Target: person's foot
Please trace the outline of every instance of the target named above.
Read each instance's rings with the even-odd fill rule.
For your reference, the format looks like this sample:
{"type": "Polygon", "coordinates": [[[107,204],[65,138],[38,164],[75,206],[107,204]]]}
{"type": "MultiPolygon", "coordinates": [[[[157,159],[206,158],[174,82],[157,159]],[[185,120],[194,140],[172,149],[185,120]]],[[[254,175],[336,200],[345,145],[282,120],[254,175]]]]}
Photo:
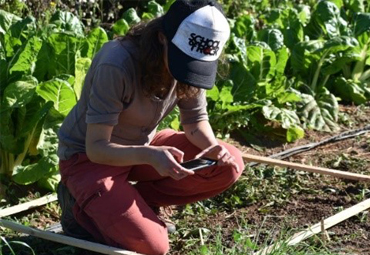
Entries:
{"type": "Polygon", "coordinates": [[[67,187],[60,182],[57,188],[57,193],[58,199],[62,212],[61,219],[61,223],[63,231],[66,235],[80,239],[91,240],[93,239],[91,234],[87,232],[84,228],[79,225],[75,219],[73,213],[73,208],[75,201],[74,197],[70,193],[67,187]]]}

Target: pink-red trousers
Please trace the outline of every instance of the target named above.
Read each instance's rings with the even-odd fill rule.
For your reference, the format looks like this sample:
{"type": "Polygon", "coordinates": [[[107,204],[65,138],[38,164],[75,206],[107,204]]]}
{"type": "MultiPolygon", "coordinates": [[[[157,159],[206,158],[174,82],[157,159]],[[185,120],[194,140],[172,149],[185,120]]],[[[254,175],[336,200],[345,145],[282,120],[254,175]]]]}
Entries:
{"type": "MultiPolygon", "coordinates": [[[[83,154],[74,155],[71,159],[60,162],[60,169],[62,180],[76,199],[76,203],[73,209],[76,220],[100,242],[145,254],[164,254],[168,252],[169,248],[168,234],[165,224],[159,220],[151,207],[174,205],[183,205],[215,196],[230,187],[239,177],[244,167],[240,151],[231,145],[220,141],[236,159],[241,170],[238,174],[233,167],[225,166],[214,166],[198,171],[193,175],[177,181],[169,177],[161,177],[154,168],[148,165],[139,165],[124,167],[118,167],[93,163],[83,154]],[[135,181],[135,185],[128,181],[135,181]]],[[[192,159],[201,151],[189,142],[183,133],[167,129],[158,132],[150,145],[155,146],[173,146],[184,152],[184,161],[192,159]]]]}

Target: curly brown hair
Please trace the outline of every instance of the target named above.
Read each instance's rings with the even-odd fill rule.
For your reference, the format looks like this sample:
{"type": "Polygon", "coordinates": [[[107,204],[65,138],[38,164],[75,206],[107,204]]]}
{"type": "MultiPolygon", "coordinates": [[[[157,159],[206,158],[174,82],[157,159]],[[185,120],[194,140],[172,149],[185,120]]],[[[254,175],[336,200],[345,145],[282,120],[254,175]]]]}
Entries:
{"type": "MultiPolygon", "coordinates": [[[[157,96],[162,98],[167,94],[174,79],[167,69],[164,60],[163,56],[166,46],[161,43],[159,39],[159,33],[163,33],[163,17],[159,17],[146,23],[139,23],[132,27],[125,36],[118,38],[121,40],[131,40],[140,48],[140,54],[139,58],[140,60],[142,77],[141,77],[144,93],[148,96],[157,96]]],[[[184,98],[191,98],[197,96],[200,90],[199,88],[178,82],[176,88],[177,97],[181,99],[184,98]]]]}

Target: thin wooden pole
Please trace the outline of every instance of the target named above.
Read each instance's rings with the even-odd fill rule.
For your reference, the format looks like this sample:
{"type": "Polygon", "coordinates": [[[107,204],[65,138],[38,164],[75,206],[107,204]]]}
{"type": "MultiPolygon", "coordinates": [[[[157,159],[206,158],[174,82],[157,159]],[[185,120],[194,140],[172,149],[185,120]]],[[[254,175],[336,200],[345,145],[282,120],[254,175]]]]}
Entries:
{"type": "Polygon", "coordinates": [[[321,167],[311,166],[303,164],[295,163],[266,157],[253,155],[249,154],[243,154],[242,156],[244,160],[252,162],[265,163],[265,164],[274,165],[278,166],[291,168],[305,171],[310,172],[322,174],[329,175],[340,178],[362,181],[370,182],[370,176],[354,173],[346,172],[338,170],[330,169],[321,167]]]}
{"type": "Polygon", "coordinates": [[[17,205],[0,210],[0,218],[3,217],[15,214],[23,211],[49,203],[57,200],[57,195],[55,194],[51,194],[34,200],[32,201],[17,205]]]}
{"type": "Polygon", "coordinates": [[[69,245],[88,250],[105,254],[109,254],[116,255],[114,254],[135,255],[141,255],[138,253],[121,249],[92,242],[79,239],[50,232],[40,230],[28,227],[6,220],[0,219],[0,226],[1,226],[23,233],[41,238],[52,241],[64,244],[69,245]]]}
{"type": "MultiPolygon", "coordinates": [[[[340,212],[324,220],[323,225],[325,230],[351,217],[366,209],[370,208],[370,199],[366,199],[360,203],[355,205],[340,212]]],[[[310,227],[306,230],[297,233],[284,242],[285,243],[290,246],[295,245],[304,240],[312,236],[321,232],[322,230],[322,221],[310,227]]],[[[279,243],[269,246],[262,250],[253,254],[255,255],[265,255],[280,247],[279,243]]]]}

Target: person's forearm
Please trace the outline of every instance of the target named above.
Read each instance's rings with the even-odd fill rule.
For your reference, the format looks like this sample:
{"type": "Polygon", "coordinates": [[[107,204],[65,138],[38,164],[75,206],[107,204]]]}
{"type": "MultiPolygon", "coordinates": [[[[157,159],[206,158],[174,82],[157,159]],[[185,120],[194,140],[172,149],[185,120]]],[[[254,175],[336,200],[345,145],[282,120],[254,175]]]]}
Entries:
{"type": "Polygon", "coordinates": [[[203,121],[192,124],[183,125],[184,130],[186,136],[190,142],[202,150],[214,145],[218,145],[217,139],[216,139],[212,129],[208,121],[203,121]]]}
{"type": "Polygon", "coordinates": [[[152,149],[148,146],[125,146],[109,142],[110,141],[99,140],[101,141],[96,141],[92,144],[86,147],[86,151],[87,155],[92,162],[96,163],[109,165],[116,166],[126,166],[142,164],[150,164],[150,159],[152,155],[152,149]]]}

